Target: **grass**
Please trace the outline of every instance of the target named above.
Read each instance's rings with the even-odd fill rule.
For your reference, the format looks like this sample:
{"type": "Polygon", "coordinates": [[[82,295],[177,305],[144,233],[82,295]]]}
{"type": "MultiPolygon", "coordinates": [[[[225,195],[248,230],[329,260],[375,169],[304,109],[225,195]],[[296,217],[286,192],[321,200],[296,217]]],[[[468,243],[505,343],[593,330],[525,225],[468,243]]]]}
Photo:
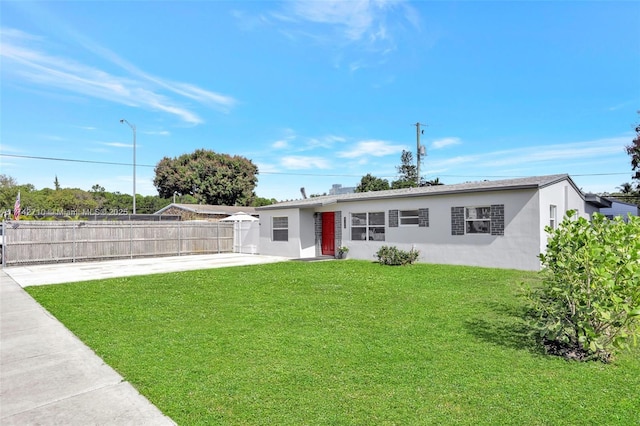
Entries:
{"type": "Polygon", "coordinates": [[[475,425],[640,424],[640,353],[622,353],[614,364],[581,363],[545,356],[529,337],[520,317],[521,303],[516,296],[519,281],[535,281],[535,274],[519,271],[421,264],[404,267],[386,267],[362,261],[351,260],[336,262],[295,262],[156,275],[27,288],[31,294],[177,424],[290,424],[375,425],[444,424],[475,425]]]}

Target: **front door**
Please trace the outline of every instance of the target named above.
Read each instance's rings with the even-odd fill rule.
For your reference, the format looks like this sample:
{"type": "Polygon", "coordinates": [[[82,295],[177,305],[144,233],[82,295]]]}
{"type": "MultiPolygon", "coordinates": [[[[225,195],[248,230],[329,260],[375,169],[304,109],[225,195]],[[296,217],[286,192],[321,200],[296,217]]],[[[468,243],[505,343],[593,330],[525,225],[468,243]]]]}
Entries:
{"type": "Polygon", "coordinates": [[[335,255],[335,212],[326,212],[322,214],[322,236],[321,249],[322,255],[333,256],[335,255]]]}

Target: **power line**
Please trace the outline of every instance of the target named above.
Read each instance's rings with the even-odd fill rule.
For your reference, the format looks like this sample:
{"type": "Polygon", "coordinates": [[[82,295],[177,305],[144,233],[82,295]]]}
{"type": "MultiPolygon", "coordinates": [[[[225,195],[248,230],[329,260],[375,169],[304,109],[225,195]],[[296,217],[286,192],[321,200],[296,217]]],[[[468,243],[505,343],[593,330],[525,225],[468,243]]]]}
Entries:
{"type": "MultiPolygon", "coordinates": [[[[122,166],[132,166],[132,163],[110,162],[91,160],[72,159],[51,157],[33,156],[10,154],[0,153],[0,156],[17,158],[41,160],[56,161],[92,164],[115,165],[122,166]]],[[[338,174],[328,174],[306,173],[276,172],[258,172],[261,174],[275,174],[299,176],[332,177],[361,177],[360,175],[338,174]]],[[[154,168],[156,165],[137,164],[136,167],[145,167],[154,168]]]]}
{"type": "MultiPolygon", "coordinates": [[[[126,166],[131,167],[133,163],[112,162],[62,158],[53,157],[33,156],[12,154],[0,153],[0,156],[7,157],[29,159],[53,161],[72,162],[76,163],[95,164],[126,166]]],[[[326,177],[362,177],[361,175],[347,174],[330,174],[282,172],[264,171],[258,173],[261,174],[282,175],[301,176],[326,177]]],[[[502,179],[524,177],[522,176],[488,175],[452,175],[444,174],[437,177],[464,178],[469,179],[498,178],[502,179]]],[[[580,174],[572,174],[571,176],[583,177],[586,176],[603,176],[626,175],[630,175],[630,173],[602,173],[580,174]]],[[[154,168],[156,165],[137,164],[136,167],[141,167],[154,168]]],[[[397,176],[380,176],[387,178],[392,178],[397,176]]]]}
{"type": "MultiPolygon", "coordinates": [[[[49,157],[32,156],[9,154],[5,154],[3,152],[0,156],[29,159],[56,161],[71,162],[93,164],[116,165],[127,166],[131,166],[134,164],[130,163],[109,162],[90,160],[86,160],[72,159],[49,157]]],[[[138,167],[156,167],[152,165],[145,165],[137,164],[138,167]]]]}

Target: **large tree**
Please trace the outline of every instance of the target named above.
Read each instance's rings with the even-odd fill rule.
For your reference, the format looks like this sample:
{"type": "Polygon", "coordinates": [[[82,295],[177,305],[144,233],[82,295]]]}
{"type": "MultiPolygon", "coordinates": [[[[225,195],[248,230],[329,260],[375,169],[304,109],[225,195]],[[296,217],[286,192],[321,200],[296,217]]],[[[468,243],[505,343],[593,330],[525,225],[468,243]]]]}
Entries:
{"type": "Polygon", "coordinates": [[[640,207],[640,123],[638,123],[635,128],[635,136],[630,145],[625,147],[627,153],[631,158],[631,166],[633,173],[631,179],[637,181],[635,186],[631,183],[624,183],[617,189],[620,189],[620,194],[613,194],[624,200],[638,204],[640,207]]]}
{"type": "Polygon", "coordinates": [[[388,180],[380,178],[374,176],[369,173],[361,178],[360,182],[355,189],[355,192],[361,192],[378,191],[391,189],[388,180]]]}
{"type": "Polygon", "coordinates": [[[192,195],[200,202],[216,205],[250,205],[255,196],[254,191],[257,181],[258,168],[250,160],[243,157],[217,153],[211,150],[200,149],[190,154],[184,154],[175,158],[164,157],[156,166],[154,184],[158,190],[160,196],[166,198],[172,197],[175,193],[179,195],[192,195]]]}
{"type": "MultiPolygon", "coordinates": [[[[635,173],[631,179],[640,180],[640,123],[635,128],[636,136],[632,141],[631,145],[626,146],[626,151],[631,157],[631,161],[632,169],[635,173]]],[[[640,183],[639,181],[639,187],[640,183]]]]}
{"type": "Polygon", "coordinates": [[[401,156],[401,165],[396,167],[398,174],[398,179],[392,182],[391,185],[392,189],[416,187],[420,185],[418,181],[417,166],[413,161],[413,155],[411,151],[403,150],[401,156]]]}

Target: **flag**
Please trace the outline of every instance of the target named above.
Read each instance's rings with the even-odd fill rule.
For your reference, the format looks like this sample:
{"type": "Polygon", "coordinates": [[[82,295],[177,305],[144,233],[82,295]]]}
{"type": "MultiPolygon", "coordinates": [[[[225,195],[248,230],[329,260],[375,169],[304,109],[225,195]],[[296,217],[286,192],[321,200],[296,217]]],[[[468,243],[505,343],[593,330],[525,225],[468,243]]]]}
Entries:
{"type": "Polygon", "coordinates": [[[21,209],[20,204],[20,193],[19,191],[14,205],[14,220],[19,220],[20,213],[21,209]]]}

